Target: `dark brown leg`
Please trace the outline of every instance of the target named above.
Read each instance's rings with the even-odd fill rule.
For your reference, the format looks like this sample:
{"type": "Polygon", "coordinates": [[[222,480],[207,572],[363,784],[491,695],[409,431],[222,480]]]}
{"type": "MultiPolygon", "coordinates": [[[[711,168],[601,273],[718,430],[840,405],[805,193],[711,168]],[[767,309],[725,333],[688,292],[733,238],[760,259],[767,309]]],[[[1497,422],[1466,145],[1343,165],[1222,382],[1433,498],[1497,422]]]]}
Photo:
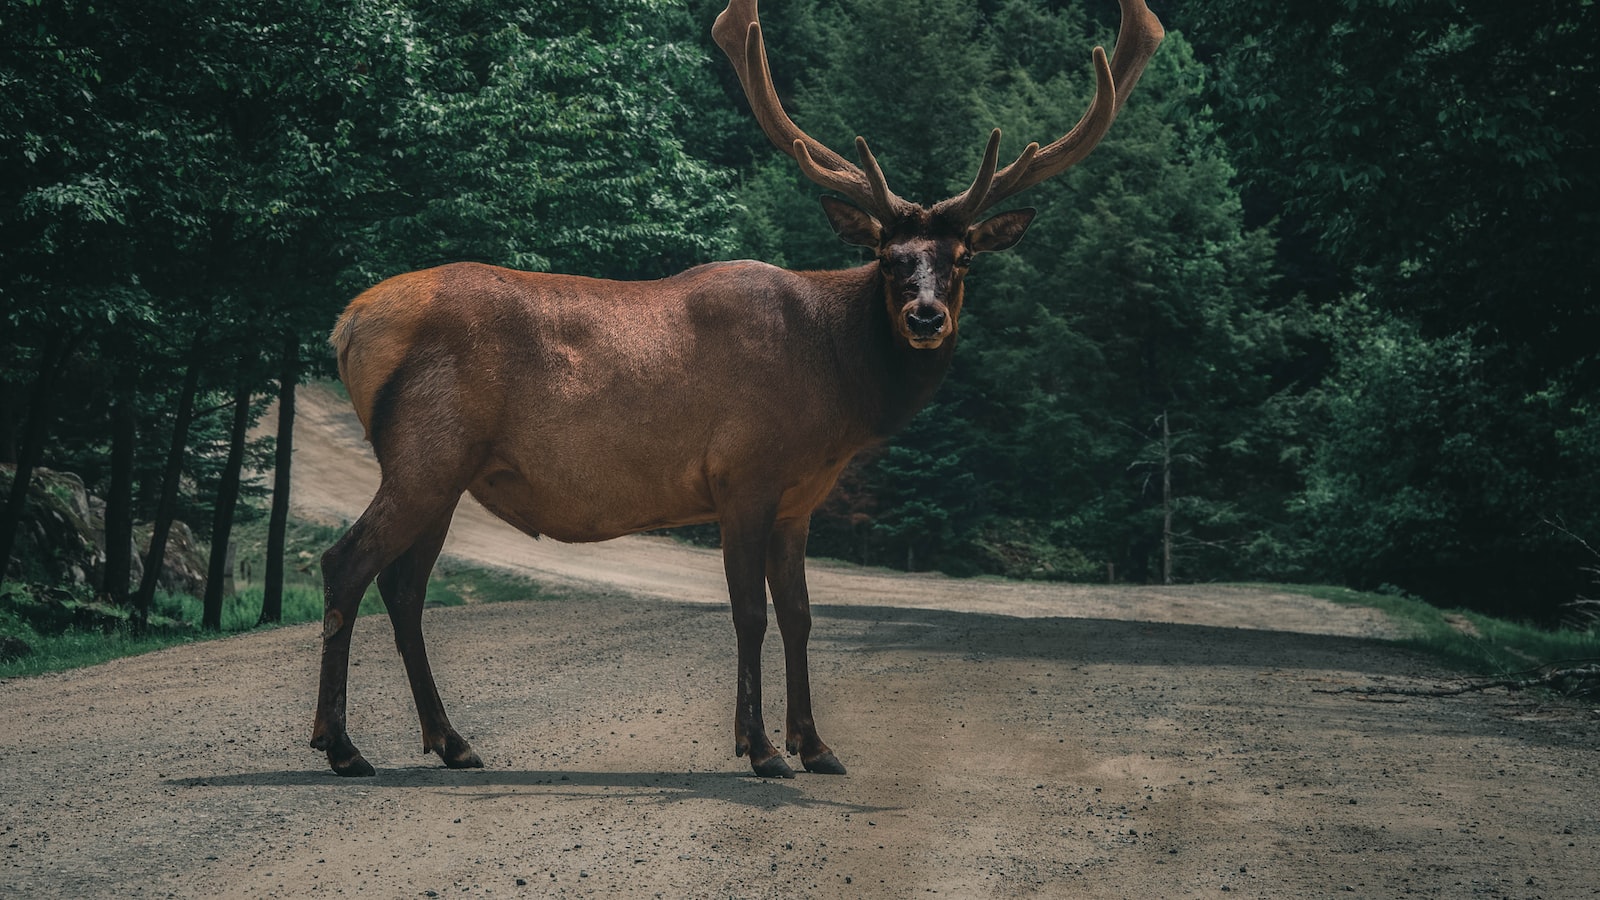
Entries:
{"type": "Polygon", "coordinates": [[[735,721],[735,755],[749,755],[753,771],[763,777],[794,777],[793,771],[766,735],[762,709],[761,678],[761,650],[767,625],[764,574],[764,554],[772,523],[772,512],[769,508],[756,514],[734,517],[725,515],[722,521],[722,537],[724,560],[738,645],[738,686],[735,721]]]}
{"type": "Polygon", "coordinates": [[[395,458],[427,460],[425,465],[385,465],[383,479],[371,504],[349,531],[324,554],[322,561],[325,589],[325,613],[320,682],[311,746],[324,751],[334,772],[348,776],[371,776],[375,771],[351,742],[346,730],[346,695],[350,641],[360,601],[371,581],[419,540],[423,532],[450,512],[461,495],[472,469],[464,449],[458,455],[446,454],[435,445],[427,455],[405,446],[401,435],[394,440],[395,458]]]}
{"type": "Polygon", "coordinates": [[[449,768],[481,768],[484,764],[468,743],[452,727],[445,712],[432,675],[421,626],[421,618],[428,580],[448,532],[453,512],[453,505],[422,534],[414,544],[378,575],[377,583],[394,628],[396,644],[406,668],[420,721],[424,753],[434,751],[449,768]]]}
{"type": "Polygon", "coordinates": [[[349,650],[354,622],[362,596],[382,563],[377,555],[365,549],[367,535],[374,529],[368,519],[377,504],[376,498],[373,506],[350,530],[323,555],[321,562],[324,579],[325,614],[318,700],[310,746],[325,751],[333,772],[343,776],[371,776],[376,772],[350,741],[346,729],[346,696],[349,650]]]}
{"type": "Polygon", "coordinates": [[[798,754],[806,771],[823,774],[845,774],[845,768],[817,734],[811,706],[807,649],[811,625],[809,601],[804,571],[805,551],[809,528],[809,518],[776,522],[767,550],[766,575],[784,646],[787,691],[786,744],[789,753],[798,754]]]}

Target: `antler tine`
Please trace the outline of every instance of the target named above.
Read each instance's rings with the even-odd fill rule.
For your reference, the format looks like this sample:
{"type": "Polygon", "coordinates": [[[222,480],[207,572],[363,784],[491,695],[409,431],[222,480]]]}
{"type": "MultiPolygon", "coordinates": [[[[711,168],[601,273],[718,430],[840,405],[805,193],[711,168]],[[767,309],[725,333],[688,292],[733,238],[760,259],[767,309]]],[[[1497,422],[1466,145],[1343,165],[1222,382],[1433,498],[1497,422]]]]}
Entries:
{"type": "Polygon", "coordinates": [[[865,138],[858,135],[855,139],[857,151],[876,206],[884,211],[895,211],[906,202],[901,200],[889,190],[886,179],[875,157],[872,153],[865,138]]]}
{"type": "Polygon", "coordinates": [[[880,168],[860,137],[856,140],[866,168],[865,172],[797,127],[784,110],[772,82],[755,0],[731,0],[726,8],[717,18],[712,27],[713,39],[729,58],[734,67],[760,127],[775,146],[795,159],[804,175],[822,187],[837,191],[882,221],[890,219],[908,204],[889,191],[880,168]]]}
{"type": "Polygon", "coordinates": [[[1130,10],[1130,0],[1119,0],[1121,19],[1112,65],[1112,75],[1116,90],[1115,108],[1118,112],[1139,81],[1148,62],[1164,38],[1165,32],[1159,20],[1142,0],[1136,0],[1130,10]]]}
{"type": "MultiPolygon", "coordinates": [[[[968,223],[974,221],[984,208],[986,199],[992,186],[997,166],[1001,129],[995,128],[991,133],[978,173],[971,185],[963,193],[938,204],[934,207],[935,214],[968,223]]],[[[1037,144],[1030,144],[1033,151],[1037,151],[1037,144]]]]}
{"type": "Polygon", "coordinates": [[[1115,82],[1103,48],[1096,47],[1092,53],[1097,76],[1096,92],[1089,108],[1071,130],[1058,140],[1037,150],[1024,166],[1022,158],[997,174],[986,204],[990,205],[1056,175],[1086,158],[1108,131],[1117,113],[1115,82]]]}
{"type": "Polygon", "coordinates": [[[863,194],[864,176],[852,179],[851,170],[855,168],[846,162],[843,170],[826,168],[817,162],[812,154],[812,148],[805,140],[796,138],[788,150],[790,156],[794,158],[803,174],[812,181],[825,188],[838,191],[859,200],[858,195],[863,194]]]}
{"type": "Polygon", "coordinates": [[[977,185],[962,194],[938,205],[935,212],[970,212],[971,222],[985,209],[1025,189],[1057,175],[1086,158],[1104,137],[1164,35],[1164,28],[1142,0],[1119,0],[1121,19],[1114,60],[1109,63],[1103,48],[1095,47],[1092,56],[1097,78],[1096,92],[1089,108],[1075,126],[1063,137],[1042,148],[1036,143],[1028,145],[1016,161],[996,174],[982,198],[974,200],[977,185]]]}

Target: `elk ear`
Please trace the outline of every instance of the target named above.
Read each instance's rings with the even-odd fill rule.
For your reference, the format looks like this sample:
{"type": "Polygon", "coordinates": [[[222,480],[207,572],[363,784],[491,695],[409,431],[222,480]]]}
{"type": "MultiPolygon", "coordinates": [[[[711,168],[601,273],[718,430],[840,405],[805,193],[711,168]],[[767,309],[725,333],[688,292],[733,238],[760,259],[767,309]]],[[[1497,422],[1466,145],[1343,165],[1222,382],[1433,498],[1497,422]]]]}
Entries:
{"type": "Polygon", "coordinates": [[[821,202],[831,226],[838,236],[847,243],[874,248],[878,247],[882,232],[882,226],[874,217],[850,204],[830,196],[822,196],[821,202]]]}
{"type": "Polygon", "coordinates": [[[975,253],[1008,250],[1020,241],[1036,214],[1036,209],[1025,208],[996,215],[970,228],[966,244],[975,253]]]}

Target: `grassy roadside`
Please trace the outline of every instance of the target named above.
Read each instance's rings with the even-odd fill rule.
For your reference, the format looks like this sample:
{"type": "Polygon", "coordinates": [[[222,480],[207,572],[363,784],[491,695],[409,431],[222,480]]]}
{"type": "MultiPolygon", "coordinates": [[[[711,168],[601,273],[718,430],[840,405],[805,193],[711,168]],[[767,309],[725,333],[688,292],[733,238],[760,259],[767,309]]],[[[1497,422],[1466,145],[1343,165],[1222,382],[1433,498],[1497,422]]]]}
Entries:
{"type": "Polygon", "coordinates": [[[1272,589],[1315,597],[1340,604],[1370,607],[1385,613],[1408,633],[1396,643],[1436,656],[1453,667],[1480,676],[1499,677],[1547,665],[1576,664],[1600,660],[1600,632],[1565,630],[1551,631],[1528,624],[1501,619],[1466,610],[1444,610],[1412,597],[1363,592],[1341,587],[1304,585],[1269,585],[1272,589]]]}
{"type": "MultiPolygon", "coordinates": [[[[224,600],[221,633],[200,631],[201,601],[187,595],[158,592],[152,607],[152,616],[172,620],[172,624],[137,638],[123,628],[109,631],[70,629],[60,633],[42,633],[0,608],[0,635],[11,635],[24,641],[33,651],[25,656],[0,662],[0,680],[78,668],[187,643],[256,630],[264,592],[259,580],[264,568],[266,529],[265,518],[240,527],[236,539],[240,575],[236,593],[224,600]]],[[[291,521],[286,543],[282,626],[321,620],[323,611],[320,575],[317,563],[321,553],[337,539],[343,529],[291,521]]],[[[435,568],[428,590],[428,607],[478,603],[546,599],[554,595],[529,580],[443,558],[435,568]]],[[[369,588],[360,608],[361,615],[384,615],[384,608],[375,588],[369,588]]]]}

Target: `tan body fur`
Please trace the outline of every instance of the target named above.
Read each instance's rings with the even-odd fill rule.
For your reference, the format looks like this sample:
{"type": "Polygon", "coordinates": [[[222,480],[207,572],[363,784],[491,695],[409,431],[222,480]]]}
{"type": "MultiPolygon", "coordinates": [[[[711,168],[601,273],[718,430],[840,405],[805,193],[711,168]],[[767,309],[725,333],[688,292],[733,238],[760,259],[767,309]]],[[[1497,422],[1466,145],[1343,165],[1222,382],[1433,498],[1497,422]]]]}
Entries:
{"type": "Polygon", "coordinates": [[[867,313],[830,307],[813,282],[840,282],[842,273],[792,273],[753,261],[710,264],[658,282],[619,282],[461,264],[399,276],[377,285],[352,302],[333,331],[341,377],[385,468],[384,435],[372,433],[381,391],[397,415],[424,413],[431,454],[465,467],[454,476],[487,508],[525,532],[568,542],[600,541],[649,529],[715,521],[737,481],[756,481],[777,500],[777,519],[807,517],[827,494],[845,462],[875,437],[869,428],[841,414],[861,402],[859,385],[845,383],[829,363],[841,353],[860,353],[828,325],[867,313]],[[516,366],[485,366],[484,360],[516,360],[516,366]]]}

